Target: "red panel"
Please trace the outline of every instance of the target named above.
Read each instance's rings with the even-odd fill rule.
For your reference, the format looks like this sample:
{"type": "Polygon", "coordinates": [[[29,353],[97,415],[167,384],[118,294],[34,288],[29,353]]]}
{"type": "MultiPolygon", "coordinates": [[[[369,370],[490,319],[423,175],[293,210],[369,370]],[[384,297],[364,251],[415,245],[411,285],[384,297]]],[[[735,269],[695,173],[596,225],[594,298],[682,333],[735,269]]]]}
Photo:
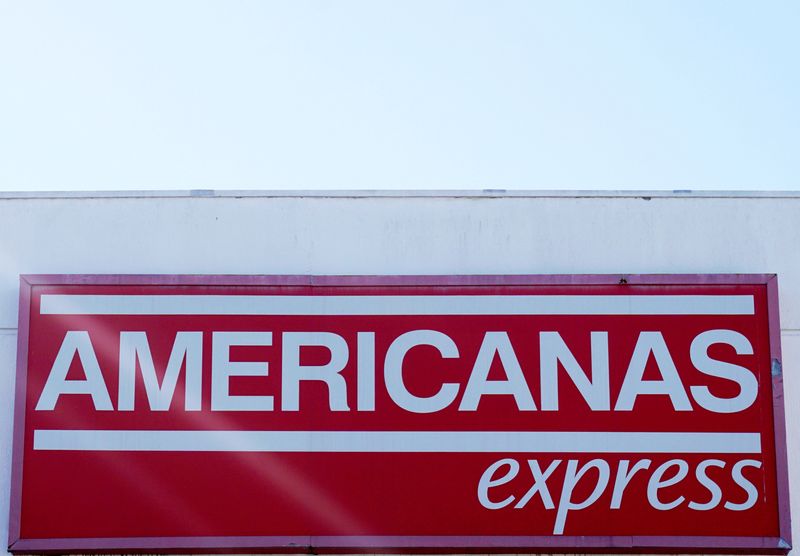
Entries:
{"type": "MultiPolygon", "coordinates": [[[[673,550],[787,552],[789,545],[784,428],[780,389],[777,301],[770,276],[711,276],[610,277],[238,277],[36,276],[23,278],[10,543],[11,551],[274,550],[434,550],[438,551],[673,550]],[[217,307],[235,296],[333,296],[355,300],[386,296],[568,296],[591,296],[618,305],[623,296],[644,296],[665,307],[664,296],[712,296],[717,300],[752,298],[754,311],[741,314],[697,314],[684,302],[646,314],[501,314],[348,314],[279,315],[139,314],[43,314],[42,295],[160,296],[217,296],[217,307]],[[178,331],[202,333],[201,409],[184,410],[185,361],[168,411],[152,411],[138,365],[133,411],[120,410],[120,339],[123,332],[145,332],[159,382],[163,379],[178,331]],[[299,411],[285,409],[283,346],[287,333],[318,332],[336,334],[347,347],[347,362],[335,380],[345,385],[347,410],[331,410],[328,385],[316,379],[299,383],[299,411]],[[607,333],[608,373],[608,408],[593,408],[559,363],[557,409],[549,409],[540,366],[542,332],[557,333],[586,374],[603,356],[591,353],[591,332],[607,333]],[[268,376],[232,376],[227,383],[230,396],[273,396],[273,411],[212,410],[213,333],[222,331],[271,332],[272,345],[231,347],[230,360],[269,363],[268,376]],[[494,332],[507,337],[536,409],[521,410],[513,394],[483,394],[476,410],[460,407],[478,355],[494,332]],[[53,410],[41,406],[46,382],[54,380],[56,357],[70,332],[87,332],[112,408],[98,411],[90,394],[61,392],[53,410]],[[393,451],[378,451],[371,442],[357,437],[347,450],[243,451],[239,434],[258,431],[317,432],[361,431],[388,438],[395,432],[415,432],[393,451]],[[419,330],[433,330],[451,340],[458,357],[444,358],[432,345],[413,346],[404,358],[402,385],[419,399],[435,395],[447,383],[459,390],[447,407],[424,413],[414,412],[388,388],[384,366],[391,345],[404,334],[419,330]],[[226,449],[201,439],[195,448],[108,449],[103,438],[122,438],[132,431],[204,431],[228,431],[226,449]],[[654,334],[663,339],[668,361],[674,362],[673,395],[643,392],[671,380],[664,358],[650,353],[632,410],[618,402],[634,356],[654,334]],[[374,332],[374,410],[358,409],[358,333],[374,332]],[[689,354],[699,334],[720,329],[743,339],[753,352],[720,341],[708,348],[707,357],[726,365],[717,377],[689,354]],[[705,387],[715,398],[740,400],[748,386],[730,368],[739,369],[757,381],[754,400],[730,413],[719,413],[697,396],[705,387]],[[515,444],[519,432],[560,432],[565,452],[515,444]],[[671,509],[656,508],[652,492],[657,468],[674,459],[662,482],[684,467],[688,474],[656,493],[661,503],[673,502],[671,509]],[[531,469],[556,467],[542,489],[522,507],[516,507],[534,482],[531,469]],[[464,450],[424,445],[430,431],[464,439],[464,450]],[[678,449],[664,450],[650,433],[677,433],[678,449]],[[91,446],[70,443],[74,431],[106,431],[89,437],[91,446]],[[570,484],[566,478],[594,460],[596,466],[570,484]],[[695,439],[715,438],[722,442],[698,451],[695,439]],[[45,439],[45,431],[63,431],[56,440],[58,450],[45,439]],[[512,465],[520,468],[512,480],[499,480],[512,465]],[[626,480],[625,469],[638,463],[644,468],[626,480]],[[756,437],[761,449],[738,449],[756,437]],[[628,448],[595,449],[618,441],[628,448]],[[612,495],[626,483],[620,504],[612,495]],[[486,469],[506,459],[494,475],[486,469]]],[[[300,347],[300,366],[326,365],[332,357],[327,347],[300,347]]],[[[503,385],[513,373],[495,354],[487,380],[503,385]]],[[[69,367],[68,384],[85,384],[91,377],[76,354],[69,367]]]]}

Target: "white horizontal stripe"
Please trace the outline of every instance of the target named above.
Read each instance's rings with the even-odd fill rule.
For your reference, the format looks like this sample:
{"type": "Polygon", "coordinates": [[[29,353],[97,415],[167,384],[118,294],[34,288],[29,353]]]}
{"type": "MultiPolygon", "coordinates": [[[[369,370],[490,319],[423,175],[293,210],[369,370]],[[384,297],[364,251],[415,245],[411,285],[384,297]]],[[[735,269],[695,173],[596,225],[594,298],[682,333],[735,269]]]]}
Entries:
{"type": "Polygon", "coordinates": [[[398,452],[485,453],[506,452],[545,453],[761,453],[761,442],[759,433],[620,432],[524,432],[336,431],[156,431],[134,430],[35,430],[34,435],[34,450],[114,451],[310,452],[398,452]]]}
{"type": "Polygon", "coordinates": [[[41,296],[40,314],[77,315],[750,315],[754,313],[753,295],[462,295],[438,295],[366,296],[350,295],[328,296],[220,295],[75,295],[54,294],[41,296]]]}

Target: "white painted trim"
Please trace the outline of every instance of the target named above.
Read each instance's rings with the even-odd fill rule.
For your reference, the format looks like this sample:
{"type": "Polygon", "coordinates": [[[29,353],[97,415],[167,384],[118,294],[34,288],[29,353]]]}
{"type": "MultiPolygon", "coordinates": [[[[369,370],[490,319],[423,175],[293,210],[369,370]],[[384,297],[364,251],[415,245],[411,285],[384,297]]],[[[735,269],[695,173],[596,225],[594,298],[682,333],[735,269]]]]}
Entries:
{"type": "Polygon", "coordinates": [[[239,190],[205,189],[167,190],[159,189],[115,190],[0,191],[0,200],[39,199],[144,198],[551,198],[564,199],[587,198],[639,198],[645,200],[666,198],[722,199],[800,199],[800,190],[773,190],[765,191],[743,190],[698,190],[684,189],[662,190],[536,190],[487,188],[483,189],[420,189],[416,190],[392,189],[291,189],[239,190]]]}

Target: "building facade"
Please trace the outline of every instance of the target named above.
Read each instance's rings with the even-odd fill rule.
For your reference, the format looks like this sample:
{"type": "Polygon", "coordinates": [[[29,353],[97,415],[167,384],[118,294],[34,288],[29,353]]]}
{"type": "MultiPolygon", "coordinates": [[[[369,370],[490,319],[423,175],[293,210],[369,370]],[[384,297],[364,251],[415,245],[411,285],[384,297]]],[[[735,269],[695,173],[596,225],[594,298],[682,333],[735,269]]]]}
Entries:
{"type": "Polygon", "coordinates": [[[0,222],[4,223],[0,251],[0,374],[3,418],[0,422],[0,527],[7,528],[8,519],[19,285],[19,274],[453,275],[512,274],[682,274],[774,273],[778,275],[790,486],[794,539],[800,539],[800,282],[800,195],[781,193],[713,193],[679,192],[586,193],[510,192],[191,192],[0,194],[0,222]]]}

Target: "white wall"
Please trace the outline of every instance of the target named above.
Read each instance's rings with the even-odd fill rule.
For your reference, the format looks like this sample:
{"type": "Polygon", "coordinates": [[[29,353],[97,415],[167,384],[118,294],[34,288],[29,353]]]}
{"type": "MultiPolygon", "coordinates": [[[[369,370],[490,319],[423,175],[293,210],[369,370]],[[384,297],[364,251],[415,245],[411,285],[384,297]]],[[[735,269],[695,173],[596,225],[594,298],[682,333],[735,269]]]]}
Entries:
{"type": "Polygon", "coordinates": [[[170,194],[0,196],[0,446],[0,538],[6,539],[19,273],[112,273],[161,274],[184,273],[254,274],[474,274],[649,273],[777,273],[779,277],[794,544],[800,543],[800,195],[751,194],[715,195],[645,193],[589,195],[551,194],[384,194],[342,193],[304,194],[247,194],[202,192],[170,194]]]}

